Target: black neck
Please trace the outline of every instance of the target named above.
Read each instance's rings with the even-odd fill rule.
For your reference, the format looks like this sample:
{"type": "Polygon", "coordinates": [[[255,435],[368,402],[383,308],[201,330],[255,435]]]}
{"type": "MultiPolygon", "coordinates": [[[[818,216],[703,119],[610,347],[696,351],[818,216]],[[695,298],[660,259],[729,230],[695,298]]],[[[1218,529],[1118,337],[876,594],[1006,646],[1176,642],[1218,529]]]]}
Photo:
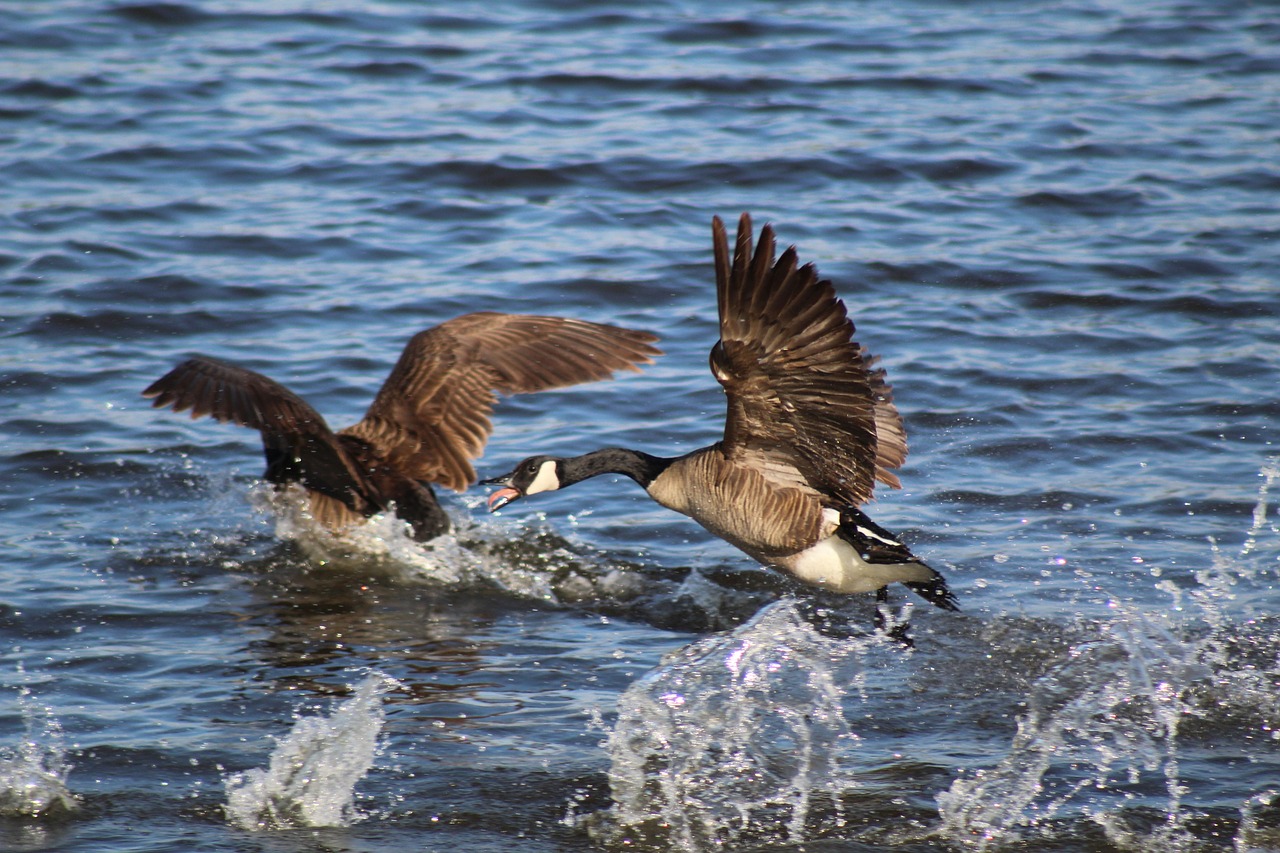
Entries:
{"type": "Polygon", "coordinates": [[[626,475],[645,488],[672,463],[674,459],[653,456],[639,451],[621,448],[606,448],[563,460],[561,487],[567,486],[601,474],[613,473],[626,475]]]}

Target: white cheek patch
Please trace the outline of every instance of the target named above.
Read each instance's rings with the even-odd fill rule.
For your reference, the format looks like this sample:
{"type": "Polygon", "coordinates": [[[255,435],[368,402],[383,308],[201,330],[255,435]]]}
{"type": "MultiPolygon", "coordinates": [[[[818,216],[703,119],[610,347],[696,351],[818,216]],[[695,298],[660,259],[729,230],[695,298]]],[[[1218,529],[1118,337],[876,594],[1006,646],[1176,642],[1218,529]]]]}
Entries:
{"type": "Polygon", "coordinates": [[[547,460],[540,465],[537,475],[525,490],[525,495],[530,495],[545,491],[556,490],[560,488],[560,482],[556,470],[556,465],[555,461],[547,460]]]}

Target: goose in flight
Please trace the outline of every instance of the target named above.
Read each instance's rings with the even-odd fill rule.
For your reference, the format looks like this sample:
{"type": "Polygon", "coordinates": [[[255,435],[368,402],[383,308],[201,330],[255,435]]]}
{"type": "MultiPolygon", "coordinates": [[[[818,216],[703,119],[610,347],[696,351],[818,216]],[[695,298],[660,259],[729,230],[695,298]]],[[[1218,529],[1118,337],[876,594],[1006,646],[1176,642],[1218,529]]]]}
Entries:
{"type": "Polygon", "coordinates": [[[903,464],[907,451],[904,428],[877,360],[852,339],[854,327],[829,281],[820,279],[812,263],[800,266],[793,246],[775,260],[775,232],[765,224],[753,254],[751,217],[742,214],[731,259],[724,225],[717,216],[712,225],[721,338],[710,352],[710,369],[727,394],[727,411],[722,440],[673,459],[630,449],[608,448],[569,458],[542,455],[525,458],[508,474],[481,482],[501,486],[487,500],[491,512],[522,497],[563,488],[604,473],[624,474],[639,483],[658,504],[686,515],[761,563],[782,570],[815,587],[842,593],[875,592],[883,602],[888,583],[900,582],[939,608],[957,610],[957,603],[944,578],[858,508],[871,498],[875,481],[901,487],[891,470],[903,464]]]}
{"type": "Polygon", "coordinates": [[[450,530],[450,522],[429,483],[461,491],[476,478],[470,461],[480,455],[493,428],[489,418],[498,395],[533,392],[605,379],[620,370],[636,371],[662,353],[650,344],[658,339],[649,333],[562,317],[479,312],[460,316],[413,335],[361,421],[334,433],[313,407],[290,389],[255,371],[200,354],[183,361],[142,392],[160,406],[260,430],[266,459],[265,480],[279,486],[297,482],[307,489],[312,516],[327,529],[338,531],[377,513],[391,510],[412,527],[414,538],[425,542],[450,530]]]}

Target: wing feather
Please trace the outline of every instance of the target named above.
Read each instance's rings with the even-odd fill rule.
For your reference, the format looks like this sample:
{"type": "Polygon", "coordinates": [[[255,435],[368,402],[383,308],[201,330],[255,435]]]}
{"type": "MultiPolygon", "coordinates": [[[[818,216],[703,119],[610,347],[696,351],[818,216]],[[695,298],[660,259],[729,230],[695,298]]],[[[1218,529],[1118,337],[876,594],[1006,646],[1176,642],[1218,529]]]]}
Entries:
{"type": "Polygon", "coordinates": [[[190,409],[192,418],[210,416],[222,422],[229,422],[264,431],[286,431],[310,435],[323,435],[331,432],[322,416],[302,398],[284,386],[257,372],[206,356],[194,356],[178,365],[147,388],[142,395],[153,399],[154,407],[172,407],[177,413],[190,409]]]}
{"type": "Polygon", "coordinates": [[[721,336],[711,353],[711,369],[728,394],[724,447],[731,458],[764,453],[773,457],[776,465],[792,465],[812,487],[839,503],[860,504],[870,500],[876,479],[897,488],[898,480],[889,469],[901,466],[907,453],[905,433],[882,368],[875,367],[876,359],[853,340],[854,326],[830,282],[819,277],[813,264],[800,265],[793,246],[775,260],[775,235],[770,225],[763,226],[753,252],[751,217],[741,215],[731,262],[723,222],[713,219],[713,233],[721,336]]]}
{"type": "Polygon", "coordinates": [[[190,409],[192,418],[207,417],[259,430],[268,462],[267,479],[278,483],[298,481],[310,488],[331,495],[358,512],[370,506],[361,471],[317,410],[292,391],[261,373],[199,354],[184,361],[149,386],[142,394],[152,399],[154,407],[170,407],[178,413],[190,409]]]}
{"type": "Polygon", "coordinates": [[[562,317],[477,312],[455,318],[412,337],[362,421],[341,431],[368,441],[404,474],[461,491],[476,478],[470,461],[481,454],[492,430],[490,417],[499,392],[509,394],[534,392],[608,378],[620,370],[635,371],[661,353],[652,344],[657,337],[645,332],[562,317]]]}

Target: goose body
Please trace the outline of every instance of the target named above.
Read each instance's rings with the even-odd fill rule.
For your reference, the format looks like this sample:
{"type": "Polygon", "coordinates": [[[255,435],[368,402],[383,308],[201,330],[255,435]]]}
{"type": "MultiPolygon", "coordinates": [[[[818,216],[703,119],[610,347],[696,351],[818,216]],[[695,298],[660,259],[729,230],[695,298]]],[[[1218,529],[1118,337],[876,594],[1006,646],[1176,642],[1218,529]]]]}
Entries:
{"type": "Polygon", "coordinates": [[[154,404],[260,430],[267,464],[263,479],[278,485],[299,483],[308,491],[312,516],[327,529],[338,530],[389,509],[412,526],[415,538],[426,541],[450,530],[450,523],[430,484],[435,483],[461,492],[476,476],[470,460],[481,454],[492,428],[489,416],[499,393],[527,393],[608,378],[617,370],[637,370],[659,353],[649,333],[561,317],[478,312],[457,317],[412,336],[363,418],[352,426],[333,432],[318,411],[288,388],[258,372],[199,354],[179,364],[143,392],[154,404]]]}
{"type": "Polygon", "coordinates": [[[711,371],[726,391],[728,406],[723,440],[679,457],[661,457],[630,449],[608,448],[573,457],[530,456],[508,474],[482,482],[503,486],[489,496],[491,511],[530,494],[558,489],[604,473],[624,474],[639,483],[658,504],[685,515],[763,564],[780,569],[813,586],[842,593],[881,592],[888,583],[901,582],[940,608],[959,609],[943,577],[859,509],[872,495],[875,480],[897,488],[898,480],[889,469],[899,467],[906,457],[905,433],[884,375],[867,352],[852,340],[853,326],[829,282],[819,279],[812,265],[798,266],[793,247],[776,260],[773,230],[765,225],[753,254],[751,218],[741,216],[732,262],[722,222],[713,220],[721,337],[710,352],[711,371]]]}

